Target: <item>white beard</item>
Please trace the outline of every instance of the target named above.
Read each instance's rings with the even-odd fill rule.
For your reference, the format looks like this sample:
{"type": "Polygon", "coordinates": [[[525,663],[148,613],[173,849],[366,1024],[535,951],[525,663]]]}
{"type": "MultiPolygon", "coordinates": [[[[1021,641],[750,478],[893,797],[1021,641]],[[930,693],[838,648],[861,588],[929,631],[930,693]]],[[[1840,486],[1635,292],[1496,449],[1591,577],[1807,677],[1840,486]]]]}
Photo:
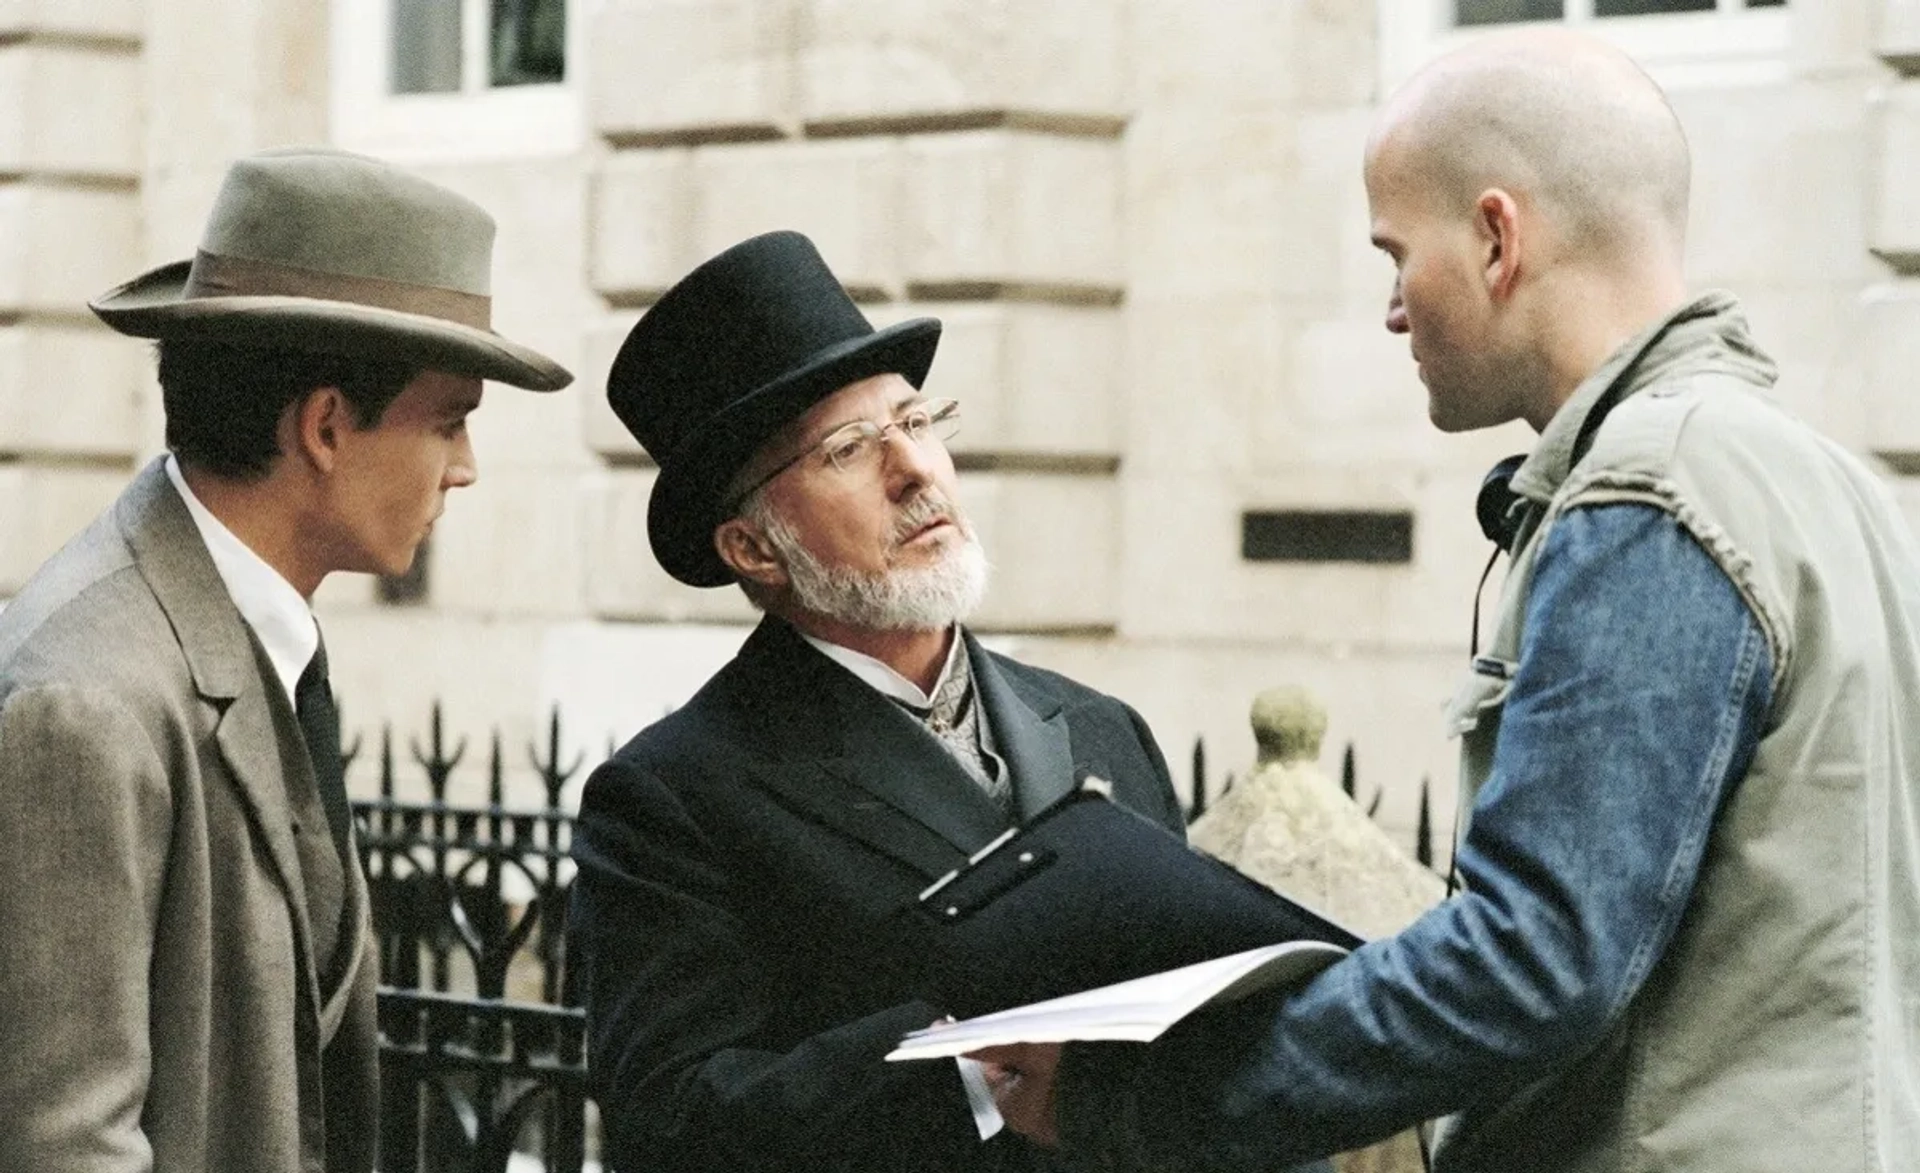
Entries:
{"type": "Polygon", "coordinates": [[[943,630],[969,616],[982,602],[990,568],[971,526],[954,506],[924,493],[904,508],[895,532],[903,537],[943,512],[951,518],[961,540],[930,565],[873,572],[826,565],[805,548],[789,525],[769,508],[750,510],[786,569],[795,604],[802,609],[850,626],[871,631],[943,630]]]}

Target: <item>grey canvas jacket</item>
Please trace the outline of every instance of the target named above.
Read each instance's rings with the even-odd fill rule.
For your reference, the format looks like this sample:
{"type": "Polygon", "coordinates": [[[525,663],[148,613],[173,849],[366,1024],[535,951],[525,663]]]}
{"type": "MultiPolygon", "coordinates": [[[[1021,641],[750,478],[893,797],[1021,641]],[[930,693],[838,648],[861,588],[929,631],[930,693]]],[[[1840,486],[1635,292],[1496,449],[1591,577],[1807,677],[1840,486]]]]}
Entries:
{"type": "Polygon", "coordinates": [[[1920,1168],[1920,554],[1884,487],[1860,462],[1784,414],[1765,398],[1775,367],[1750,340],[1730,297],[1706,296],[1635,338],[1581,386],[1553,419],[1515,478],[1523,518],[1489,647],[1477,658],[1451,713],[1462,739],[1468,892],[1282,999],[1257,995],[1184,1023],[1146,1049],[1071,1044],[1061,1056],[1058,1122],[1070,1154],[1121,1168],[1257,1170],[1409,1123],[1416,1112],[1465,1109],[1446,1123],[1436,1146],[1435,1173],[1895,1173],[1920,1168]],[[1555,736],[1542,711],[1561,713],[1567,746],[1660,735],[1654,709],[1675,683],[1641,675],[1644,698],[1564,694],[1570,684],[1674,670],[1643,651],[1647,630],[1682,632],[1689,616],[1739,632],[1687,632],[1696,648],[1721,647],[1724,694],[1674,708],[1668,736],[1720,754],[1686,758],[1716,803],[1700,811],[1674,808],[1669,927],[1638,938],[1648,949],[1594,990],[1608,925],[1553,921],[1593,893],[1619,823],[1527,822],[1533,816],[1659,818],[1630,796],[1665,779],[1558,767],[1532,742],[1555,736]],[[1603,524],[1597,514],[1672,520],[1656,529],[1717,590],[1713,605],[1671,595],[1650,575],[1644,590],[1591,612],[1541,609],[1583,597],[1542,557],[1550,544],[1567,558],[1603,524]],[[1602,664],[1555,661],[1566,654],[1620,656],[1602,664]]]}
{"type": "Polygon", "coordinates": [[[1454,704],[1463,740],[1463,812],[1488,777],[1509,682],[1495,665],[1518,662],[1535,557],[1558,519],[1579,506],[1632,501],[1665,510],[1705,549],[1743,596],[1765,635],[1774,673],[1772,709],[1751,765],[1713,824],[1697,884],[1677,934],[1607,1039],[1546,1081],[1443,1132],[1436,1167],[1507,1169],[1501,1152],[1525,1136],[1559,1137],[1554,1167],[1578,1173],[1684,1173],[1690,1171],[1893,1173],[1920,1168],[1920,552],[1884,485],[1859,461],[1764,399],[1774,368],[1752,348],[1734,300],[1712,293],[1645,333],[1586,382],[1556,416],[1512,484],[1529,503],[1485,658],[1454,704]],[[1604,401],[1617,404],[1591,427],[1604,401]]]}

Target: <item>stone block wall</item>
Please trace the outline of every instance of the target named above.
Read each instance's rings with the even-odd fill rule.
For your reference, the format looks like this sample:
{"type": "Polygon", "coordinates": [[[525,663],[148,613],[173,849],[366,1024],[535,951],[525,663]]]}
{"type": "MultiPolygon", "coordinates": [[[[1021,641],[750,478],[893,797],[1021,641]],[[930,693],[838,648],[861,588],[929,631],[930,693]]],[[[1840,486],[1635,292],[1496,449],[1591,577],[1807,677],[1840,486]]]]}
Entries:
{"type": "MultiPolygon", "coordinates": [[[[1384,818],[1410,828],[1420,777],[1432,778],[1439,810],[1451,806],[1452,752],[1436,717],[1467,649],[1474,594],[1488,551],[1470,512],[1481,474],[1495,459],[1533,444],[1523,425],[1462,437],[1436,433],[1404,342],[1381,328],[1392,269],[1369,245],[1359,156],[1380,95],[1384,6],[1311,0],[1145,0],[986,4],[961,0],[786,0],[757,4],[615,0],[595,37],[593,117],[608,151],[591,178],[591,281],[609,308],[591,336],[590,390],[625,330],[665,286],[706,256],[754,232],[783,225],[809,231],[876,323],[931,312],[948,324],[929,389],[962,399],[967,420],[953,447],[997,570],[981,626],[1038,661],[1076,673],[1137,703],[1179,758],[1198,734],[1228,763],[1250,756],[1242,705],[1260,687],[1298,681],[1324,693],[1334,716],[1328,758],[1355,739],[1368,777],[1389,784],[1384,818]],[[1252,511],[1355,512],[1402,516],[1412,531],[1406,562],[1250,562],[1242,548],[1242,516],[1252,511]]],[[[1697,153],[1691,262],[1698,285],[1732,287],[1783,369],[1782,398],[1822,429],[1901,468],[1920,438],[1902,383],[1920,240],[1906,242],[1905,82],[1875,109],[1881,67],[1866,42],[1905,39],[1920,70],[1920,17],[1887,0],[1793,6],[1792,51],[1764,80],[1721,84],[1707,70],[1672,91],[1697,153]]],[[[653,568],[641,531],[650,465],[603,408],[589,409],[585,437],[604,465],[594,526],[607,551],[589,563],[590,613],[637,629],[678,618],[735,624],[751,616],[732,592],[686,592],[653,568]]]]}
{"type": "MultiPolygon", "coordinates": [[[[1866,447],[1903,478],[1920,478],[1920,341],[1920,218],[1913,210],[1920,195],[1920,4],[1885,0],[1875,50],[1894,75],[1873,98],[1869,119],[1872,147],[1871,185],[1861,206],[1867,225],[1867,247],[1880,264],[1875,279],[1860,298],[1861,340],[1859,362],[1852,368],[1862,380],[1861,437],[1866,447]]],[[[1902,494],[1912,500],[1919,479],[1908,479],[1902,494]]]]}
{"type": "MultiPolygon", "coordinates": [[[[456,727],[525,741],[553,702],[576,714],[595,754],[687,696],[742,638],[754,615],[736,590],[688,590],[661,573],[645,543],[645,510],[655,468],[604,405],[605,368],[630,326],[687,269],[752,233],[789,226],[811,234],[876,325],[930,313],[946,323],[928,389],[965,405],[953,451],[996,572],[981,627],[995,643],[1125,697],[1156,727],[1181,778],[1195,736],[1206,738],[1215,774],[1252,759],[1244,705],[1271,684],[1306,684],[1331,710],[1325,767],[1354,740],[1364,786],[1384,785],[1387,826],[1410,829],[1421,776],[1449,808],[1453,753],[1437,717],[1467,648],[1473,594],[1488,550],[1470,515],[1479,476],[1494,459],[1532,445],[1524,426],[1462,437],[1436,433],[1404,342],[1381,328],[1392,268],[1370,248],[1359,156],[1379,97],[1394,5],[1327,0],[608,0],[579,7],[585,53],[573,75],[593,141],[536,158],[440,149],[418,169],[476,198],[498,218],[495,323],[575,368],[579,383],[554,397],[495,386],[472,423],[482,479],[453,497],[433,539],[425,604],[383,604],[370,580],[337,577],[320,596],[350,725],[381,718],[415,730],[436,694],[456,727]],[[1403,519],[1411,534],[1404,562],[1250,561],[1241,542],[1248,512],[1358,512],[1403,519]]],[[[147,349],[98,327],[83,302],[146,267],[189,254],[225,164],[245,150],[328,137],[328,8],[285,0],[0,0],[0,600],[161,445],[147,349]]],[[[1782,399],[1829,434],[1882,462],[1903,502],[1920,501],[1920,399],[1911,393],[1920,287],[1920,0],[1825,0],[1790,5],[1791,51],[1763,76],[1695,77],[1672,92],[1697,156],[1690,259],[1697,285],[1732,288],[1783,369],[1782,399]]]]}
{"type": "Polygon", "coordinates": [[[1257,691],[1278,684],[1304,684],[1326,700],[1333,722],[1324,764],[1335,769],[1346,739],[1358,740],[1368,780],[1388,786],[1382,821],[1410,829],[1422,774],[1448,784],[1449,750],[1436,721],[1457,649],[1464,651],[1470,593],[1483,555],[1467,511],[1488,442],[1442,443],[1425,420],[1423,393],[1403,344],[1381,328],[1392,269],[1369,248],[1359,159],[1379,85],[1375,4],[1137,1],[1129,5],[1125,45],[1131,93],[1123,198],[1129,285],[1123,318],[1126,346],[1119,638],[1108,648],[1050,640],[1022,644],[1032,657],[1099,681],[1142,708],[1184,783],[1193,740],[1204,737],[1213,773],[1242,768],[1253,757],[1245,707],[1257,691]],[[1251,511],[1375,511],[1411,517],[1413,559],[1408,563],[1252,562],[1242,555],[1242,516],[1251,511]]]}
{"type": "Polygon", "coordinates": [[[930,313],[947,324],[927,391],[962,400],[963,430],[954,445],[966,500],[998,569],[984,626],[997,630],[1111,631],[1116,621],[1123,303],[1126,295],[1122,197],[1121,5],[998,0],[758,0],[754,3],[616,0],[599,20],[591,68],[592,121],[610,150],[590,179],[589,277],[608,310],[588,331],[584,441],[606,464],[592,485],[589,613],[619,622],[744,621],[752,614],[735,590],[691,591],[660,573],[645,545],[644,515],[654,467],[602,405],[606,364],[644,308],[700,261],[751,235],[781,227],[806,231],[876,325],[930,313]]]}
{"type": "Polygon", "coordinates": [[[139,9],[135,3],[61,4],[48,2],[0,5],[0,503],[0,599],[5,597],[119,491],[141,446],[144,355],[94,320],[84,303],[140,271],[141,82],[139,9]]]}

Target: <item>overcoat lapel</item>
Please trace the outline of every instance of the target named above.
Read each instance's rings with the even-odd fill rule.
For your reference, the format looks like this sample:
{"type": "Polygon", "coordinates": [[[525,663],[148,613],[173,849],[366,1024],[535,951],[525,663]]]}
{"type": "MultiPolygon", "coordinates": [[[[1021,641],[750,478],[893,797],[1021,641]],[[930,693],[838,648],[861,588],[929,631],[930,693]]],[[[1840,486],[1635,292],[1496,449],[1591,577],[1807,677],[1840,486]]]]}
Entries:
{"type": "Polygon", "coordinates": [[[1005,816],[938,742],[900,708],[809,645],[783,621],[768,619],[753,633],[740,653],[740,702],[761,721],[770,744],[780,749],[786,765],[757,773],[756,780],[821,821],[936,878],[1006,829],[1005,816]]]}
{"type": "Polygon", "coordinates": [[[281,736],[264,689],[256,642],[237,611],[186,508],[158,459],[141,472],[117,504],[117,520],[141,572],[171,624],[199,694],[220,712],[214,737],[289,907],[311,1006],[319,1007],[318,988],[286,780],[281,736]]]}
{"type": "Polygon", "coordinates": [[[1076,783],[1070,739],[1061,705],[1055,698],[1024,692],[1000,672],[993,658],[970,634],[965,634],[974,680],[997,750],[1010,769],[1021,820],[1029,819],[1069,792],[1076,783]]]}

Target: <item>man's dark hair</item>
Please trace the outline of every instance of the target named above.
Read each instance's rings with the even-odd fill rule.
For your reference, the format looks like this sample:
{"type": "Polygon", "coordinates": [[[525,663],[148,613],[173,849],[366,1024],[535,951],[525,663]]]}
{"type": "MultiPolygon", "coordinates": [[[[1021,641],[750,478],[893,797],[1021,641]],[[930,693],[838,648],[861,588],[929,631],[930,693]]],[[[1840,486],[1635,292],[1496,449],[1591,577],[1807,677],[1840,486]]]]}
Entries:
{"type": "Polygon", "coordinates": [[[349,404],[358,428],[375,427],[390,404],[421,371],[409,364],[283,349],[255,348],[194,339],[167,339],[157,344],[167,443],[183,463],[229,479],[255,479],[265,475],[280,452],[276,426],[287,408],[320,387],[337,387],[349,404]]]}

